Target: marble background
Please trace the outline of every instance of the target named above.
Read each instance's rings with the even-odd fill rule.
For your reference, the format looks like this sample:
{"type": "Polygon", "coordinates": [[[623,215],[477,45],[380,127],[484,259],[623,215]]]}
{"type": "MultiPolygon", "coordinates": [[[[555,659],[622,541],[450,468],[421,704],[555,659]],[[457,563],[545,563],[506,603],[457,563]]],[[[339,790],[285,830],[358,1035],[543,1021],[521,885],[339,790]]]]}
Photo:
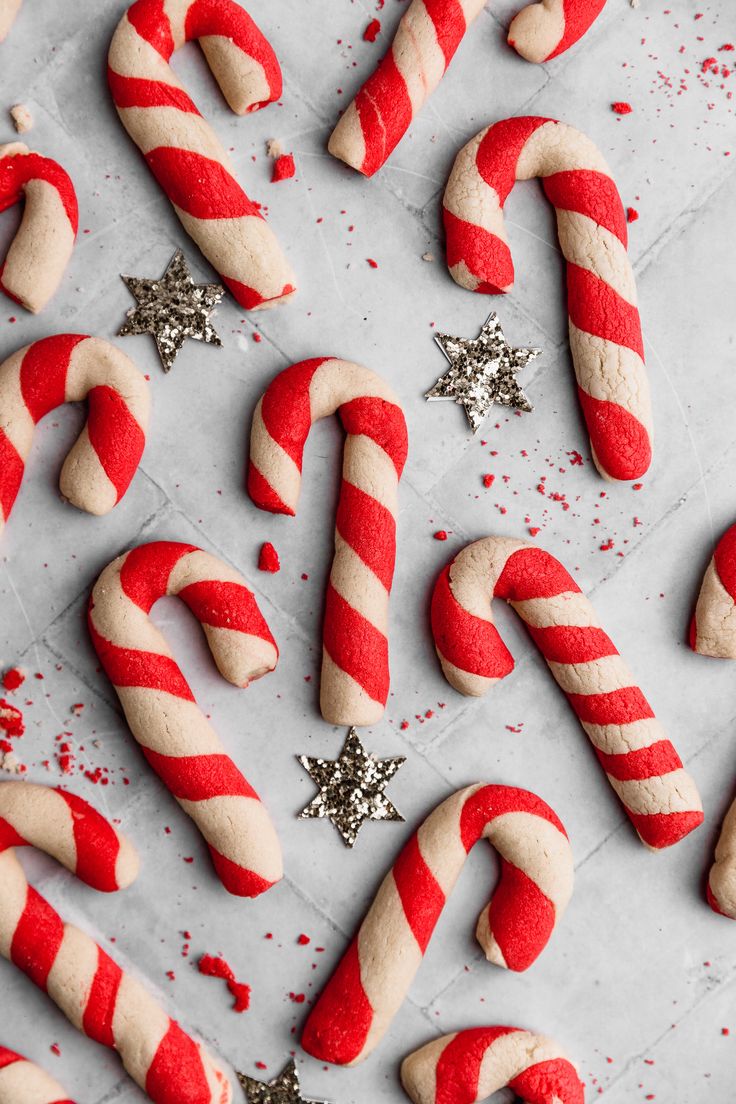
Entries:
{"type": "MultiPolygon", "coordinates": [[[[82,424],[83,410],[62,407],[39,427],[23,488],[1,546],[0,666],[21,665],[29,677],[11,700],[23,709],[27,730],[15,749],[30,779],[65,784],[119,820],[143,856],[141,878],[124,895],[98,896],[38,854],[23,858],[35,882],[63,913],[108,944],[227,1065],[274,1077],[295,1047],[307,1006],[327,977],[403,840],[437,802],[462,784],[482,779],[527,786],[549,800],[569,829],[577,864],[576,890],[567,915],[540,961],[525,975],[509,975],[485,963],[472,935],[476,916],[496,875],[488,847],[473,851],[406,1002],[378,1052],[356,1070],[327,1069],[298,1052],[305,1095],[344,1103],[404,1100],[396,1075],[401,1057],[439,1032],[486,1022],[518,1024],[552,1034],[577,1059],[589,1100],[723,1102],[732,1098],[736,1056],[736,926],[714,916],[703,902],[703,885],[719,823],[732,795],[736,669],[689,652],[685,629],[713,541],[736,513],[733,343],[736,144],[732,77],[702,70],[736,32],[729,0],[611,1],[583,43],[547,66],[531,67],[505,46],[504,31],[518,0],[493,0],[469,33],[441,86],[385,169],[369,182],[326,155],[330,127],[388,43],[405,4],[386,0],[375,45],[361,39],[377,0],[252,0],[250,9],[276,48],[286,77],[283,102],[244,120],[229,114],[195,46],[182,50],[174,65],[232,154],[243,186],[262,203],[299,276],[299,295],[287,308],[246,316],[229,297],[215,315],[224,349],[188,344],[166,377],[146,336],[119,341],[151,379],[154,418],[142,467],[122,504],[104,520],[83,515],[59,500],[57,478],[61,460],[82,424]],[[391,623],[392,691],[384,722],[364,734],[371,751],[408,758],[388,790],[408,823],[368,825],[351,853],[329,824],[295,819],[314,791],[295,754],[336,755],[345,734],[324,724],[317,707],[322,600],[329,567],[340,448],[339,426],[320,423],[307,446],[304,491],[297,519],[273,518],[254,509],[242,485],[252,407],[274,372],[318,353],[355,359],[386,375],[401,396],[409,426],[411,452],[401,490],[400,542],[391,623]],[[630,229],[656,419],[655,461],[640,490],[604,484],[594,470],[572,384],[561,263],[551,212],[535,184],[516,188],[507,207],[518,285],[501,302],[470,295],[452,283],[444,266],[439,214],[441,192],[457,149],[486,123],[518,112],[556,116],[586,131],[608,158],[625,202],[640,213],[630,229]],[[282,651],[277,672],[242,693],[218,677],[197,627],[178,602],[162,601],[154,613],[227,747],[267,802],[282,838],[287,874],[280,886],[254,902],[232,899],[219,887],[198,834],[142,760],[91,650],[83,621],[85,599],[100,569],[123,549],[154,537],[198,542],[238,566],[252,584],[282,651]],[[437,571],[467,541],[486,534],[523,535],[539,526],[538,543],[563,559],[593,603],[703,791],[706,824],[669,853],[649,854],[638,842],[566,703],[518,621],[500,608],[498,621],[517,661],[516,671],[484,700],[462,699],[442,679],[427,626],[428,597],[437,571]],[[535,413],[492,416],[475,439],[468,434],[461,409],[421,398],[444,368],[432,327],[473,337],[492,306],[498,308],[509,340],[545,349],[522,378],[535,413]],[[202,952],[222,953],[252,990],[251,1010],[238,1017],[223,984],[200,976],[193,965],[202,952]],[[274,137],[296,156],[296,179],[273,186],[264,143],[274,137]],[[258,549],[273,540],[284,565],[275,577],[257,572],[258,549]],[[73,745],[73,774],[62,777],[58,761],[60,737],[73,745]],[[612,113],[613,101],[631,102],[630,116],[612,113]]],[[[40,318],[0,301],[0,359],[41,335],[76,330],[112,338],[132,302],[118,274],[158,275],[181,245],[200,280],[214,276],[185,234],[113,113],[104,78],[106,47],[126,0],[28,0],[0,55],[0,108],[24,101],[36,116],[31,146],[62,161],[76,182],[81,208],[80,237],[62,289],[40,318]]],[[[80,1104],[143,1101],[114,1056],[78,1035],[24,976],[0,963],[0,1041],[45,1064],[80,1104]]],[[[1,250],[18,225],[16,210],[0,219],[1,250]]],[[[14,138],[6,116],[0,141],[14,138]]]]}

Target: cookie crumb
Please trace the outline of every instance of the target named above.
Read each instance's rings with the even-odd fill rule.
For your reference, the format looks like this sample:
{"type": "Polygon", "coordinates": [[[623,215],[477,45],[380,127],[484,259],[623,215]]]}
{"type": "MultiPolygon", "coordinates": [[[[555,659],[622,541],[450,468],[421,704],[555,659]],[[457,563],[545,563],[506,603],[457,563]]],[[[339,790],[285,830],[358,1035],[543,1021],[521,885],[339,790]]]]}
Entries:
{"type": "Polygon", "coordinates": [[[34,124],[34,119],[32,113],[26,105],[22,104],[16,104],[10,110],[10,115],[17,133],[22,134],[31,130],[34,124]]]}

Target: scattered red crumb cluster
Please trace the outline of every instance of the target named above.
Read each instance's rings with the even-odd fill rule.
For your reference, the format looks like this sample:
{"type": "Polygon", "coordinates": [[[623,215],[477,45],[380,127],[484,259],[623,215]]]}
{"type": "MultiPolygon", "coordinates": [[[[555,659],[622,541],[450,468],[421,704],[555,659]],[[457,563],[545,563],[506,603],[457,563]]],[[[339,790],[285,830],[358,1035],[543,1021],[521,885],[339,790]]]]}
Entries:
{"type": "Polygon", "coordinates": [[[231,968],[224,958],[204,953],[199,960],[198,965],[199,972],[206,976],[219,978],[226,981],[228,989],[234,998],[233,1011],[241,1013],[249,1009],[251,989],[249,985],[237,981],[231,968]]]}
{"type": "MultiPolygon", "coordinates": [[[[436,714],[432,708],[428,708],[422,713],[415,714],[415,720],[421,725],[434,718],[436,714]]],[[[401,721],[399,726],[401,731],[409,730],[410,724],[409,720],[405,719],[401,721]]],[[[446,707],[446,702],[437,702],[437,707],[442,710],[446,707]]]]}
{"type": "Polygon", "coordinates": [[[260,549],[258,565],[259,570],[270,573],[277,573],[281,566],[278,554],[273,544],[269,542],[265,542],[260,549]]]}
{"type": "Polygon", "coordinates": [[[283,181],[294,177],[296,172],[293,154],[289,153],[281,155],[275,159],[273,166],[271,182],[274,183],[283,181]]]}

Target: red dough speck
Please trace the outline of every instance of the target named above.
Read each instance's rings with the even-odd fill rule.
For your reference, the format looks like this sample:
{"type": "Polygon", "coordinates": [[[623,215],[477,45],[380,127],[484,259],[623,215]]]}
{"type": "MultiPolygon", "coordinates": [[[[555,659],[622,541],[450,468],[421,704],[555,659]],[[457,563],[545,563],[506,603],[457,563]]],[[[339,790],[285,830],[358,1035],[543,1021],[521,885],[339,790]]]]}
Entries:
{"type": "Polygon", "coordinates": [[[633,223],[639,219],[639,215],[637,210],[630,206],[626,208],[626,215],[627,223],[633,223]]]}
{"type": "Polygon", "coordinates": [[[11,692],[19,688],[25,680],[25,674],[17,668],[10,668],[4,672],[2,680],[3,687],[6,691],[11,692]]]}
{"type": "Polygon", "coordinates": [[[378,19],[374,18],[366,27],[363,36],[363,40],[373,43],[376,39],[381,30],[381,25],[378,19]]]}
{"type": "Polygon", "coordinates": [[[484,487],[489,488],[492,486],[495,480],[495,476],[492,474],[484,474],[482,478],[483,484],[484,487]]]}
{"type": "Polygon", "coordinates": [[[251,990],[249,985],[237,982],[231,968],[224,958],[205,954],[200,959],[198,965],[199,972],[205,976],[216,977],[226,981],[228,988],[234,998],[233,1010],[239,1014],[249,1009],[250,997],[251,990]]]}
{"type": "Polygon", "coordinates": [[[633,112],[632,105],[627,102],[615,102],[610,105],[613,112],[619,115],[627,115],[633,112]]]}
{"type": "Polygon", "coordinates": [[[378,268],[378,264],[374,259],[370,258],[366,258],[368,264],[371,268],[376,269],[378,268]]]}
{"type": "Polygon", "coordinates": [[[278,554],[274,546],[269,542],[265,542],[262,546],[260,551],[258,565],[259,570],[270,573],[277,573],[281,567],[278,554]]]}
{"type": "Polygon", "coordinates": [[[293,155],[290,153],[279,156],[274,162],[271,181],[273,183],[292,178],[295,176],[295,164],[293,155]]]}
{"type": "Polygon", "coordinates": [[[303,933],[298,936],[297,943],[302,946],[307,945],[311,942],[310,937],[303,933]]]}
{"type": "Polygon", "coordinates": [[[440,541],[445,541],[448,539],[448,535],[447,531],[443,530],[437,530],[433,535],[434,539],[440,541]]]}

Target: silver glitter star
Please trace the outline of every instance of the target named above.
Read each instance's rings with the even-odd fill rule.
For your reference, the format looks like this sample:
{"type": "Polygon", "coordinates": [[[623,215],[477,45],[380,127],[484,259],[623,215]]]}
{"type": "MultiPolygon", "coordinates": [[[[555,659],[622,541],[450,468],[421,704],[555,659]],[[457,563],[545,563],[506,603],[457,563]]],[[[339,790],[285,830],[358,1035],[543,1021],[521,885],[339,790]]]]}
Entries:
{"type": "Polygon", "coordinates": [[[516,374],[543,351],[537,348],[512,348],[506,340],[498,316],[492,312],[475,340],[438,333],[435,340],[450,363],[450,368],[424,396],[429,400],[453,400],[464,407],[473,432],[477,432],[492,405],[499,404],[530,412],[533,408],[516,379],[516,374]]]}
{"type": "Polygon", "coordinates": [[[305,756],[297,757],[321,791],[299,814],[299,818],[328,817],[339,831],[348,847],[353,847],[362,824],[367,820],[404,821],[403,817],[383,793],[384,788],[405,761],[403,756],[380,760],[365,750],[355,728],[351,726],[338,759],[333,761],[305,756]]]}
{"type": "Polygon", "coordinates": [[[317,1104],[302,1097],[300,1089],[299,1077],[295,1062],[292,1058],[279,1076],[269,1082],[262,1082],[238,1071],[237,1076],[249,1104],[317,1104]]]}
{"type": "Polygon", "coordinates": [[[154,336],[165,373],[169,371],[186,338],[190,338],[221,346],[221,341],[208,317],[224,295],[224,288],[219,285],[198,285],[194,283],[182,251],[177,249],[162,278],[155,280],[122,275],[122,279],[137,301],[139,306],[127,310],[127,320],[118,332],[119,336],[149,333],[154,336]]]}

